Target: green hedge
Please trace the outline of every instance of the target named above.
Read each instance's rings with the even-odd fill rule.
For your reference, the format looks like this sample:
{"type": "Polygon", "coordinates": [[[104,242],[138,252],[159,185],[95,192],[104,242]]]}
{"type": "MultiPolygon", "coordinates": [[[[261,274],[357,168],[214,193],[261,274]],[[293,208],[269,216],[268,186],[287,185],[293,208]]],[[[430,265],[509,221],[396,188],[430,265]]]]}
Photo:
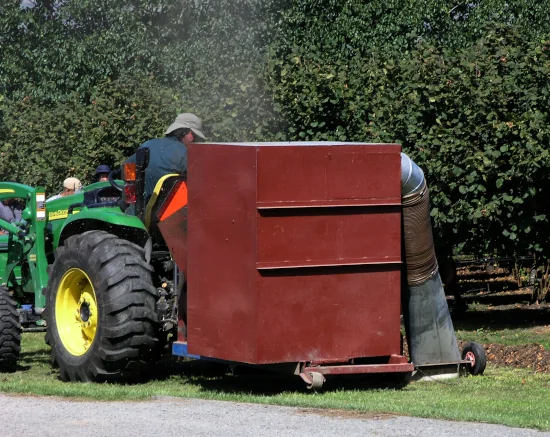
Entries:
{"type": "Polygon", "coordinates": [[[4,154],[0,166],[0,179],[16,179],[29,184],[45,184],[49,189],[57,190],[65,176],[74,175],[89,183],[96,165],[102,161],[112,165],[132,154],[137,146],[150,137],[161,134],[178,112],[191,111],[202,117],[208,138],[215,140],[249,140],[273,138],[278,128],[271,95],[265,88],[263,73],[272,15],[277,14],[278,3],[253,0],[217,0],[198,2],[186,0],[69,0],[50,10],[41,1],[34,9],[20,9],[18,1],[8,0],[0,8],[0,42],[3,52],[0,63],[0,147],[4,154]]]}
{"type": "Polygon", "coordinates": [[[334,140],[398,142],[425,170],[431,188],[434,224],[439,243],[465,253],[519,253],[548,251],[548,168],[550,67],[548,38],[550,31],[546,3],[533,0],[461,2],[442,0],[276,0],[268,2],[255,0],[67,0],[54,9],[39,1],[36,8],[21,9],[19,0],[6,0],[0,7],[0,150],[0,178],[45,185],[55,192],[68,174],[89,182],[98,163],[117,164],[146,139],[160,134],[178,112],[191,110],[203,118],[207,138],[218,141],[279,140],[334,140]]]}
{"type": "MultiPolygon", "coordinates": [[[[319,29],[311,33],[305,46],[290,38],[273,48],[269,66],[270,86],[290,127],[284,139],[375,141],[403,143],[404,148],[425,170],[431,187],[434,223],[439,244],[453,246],[459,251],[479,254],[500,252],[524,254],[528,251],[548,252],[547,240],[550,233],[548,222],[549,168],[550,161],[548,149],[550,130],[548,122],[550,74],[549,42],[537,41],[508,23],[491,23],[467,37],[476,39],[463,47],[459,38],[454,47],[441,45],[440,41],[450,38],[449,29],[438,35],[425,35],[407,50],[396,50],[392,41],[380,45],[380,50],[347,50],[338,19],[322,22],[308,15],[304,8],[301,24],[297,18],[299,11],[289,15],[290,28],[298,25],[297,35],[304,35],[305,23],[311,23],[319,29]]],[[[380,38],[375,32],[356,27],[357,32],[380,38]]],[[[342,8],[359,2],[337,3],[342,8]]]]}
{"type": "Polygon", "coordinates": [[[9,138],[1,144],[0,174],[6,179],[21,181],[31,185],[45,185],[49,192],[59,192],[63,179],[69,176],[76,176],[86,183],[92,182],[96,166],[100,164],[118,165],[123,159],[131,155],[144,139],[163,135],[163,131],[173,120],[182,103],[178,96],[150,81],[143,81],[135,83],[106,83],[90,90],[90,99],[84,103],[76,93],[64,102],[55,105],[45,106],[33,98],[27,98],[16,104],[10,103],[4,113],[4,125],[9,138]]]}

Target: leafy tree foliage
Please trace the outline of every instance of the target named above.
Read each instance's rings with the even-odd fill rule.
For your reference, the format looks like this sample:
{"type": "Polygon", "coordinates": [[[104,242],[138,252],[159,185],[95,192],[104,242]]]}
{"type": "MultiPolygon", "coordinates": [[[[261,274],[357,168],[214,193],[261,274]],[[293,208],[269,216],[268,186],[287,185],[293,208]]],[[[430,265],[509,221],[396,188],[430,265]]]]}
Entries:
{"type": "Polygon", "coordinates": [[[163,135],[167,120],[171,120],[177,108],[183,105],[180,97],[173,94],[172,90],[164,88],[149,79],[138,82],[107,82],[96,86],[88,91],[90,98],[84,102],[81,95],[75,93],[63,101],[51,106],[43,106],[36,98],[28,97],[17,103],[12,103],[5,111],[4,124],[9,132],[8,140],[1,144],[0,174],[4,175],[3,179],[22,181],[31,185],[45,185],[51,193],[59,190],[63,179],[69,176],[75,176],[90,183],[93,179],[96,166],[100,163],[116,165],[134,152],[145,139],[163,135]]]}
{"type": "Polygon", "coordinates": [[[446,1],[362,1],[302,0],[286,13],[278,28],[278,37],[272,45],[268,71],[271,89],[289,126],[281,138],[290,139],[400,142],[425,170],[431,186],[434,222],[440,242],[470,253],[548,251],[545,242],[550,230],[548,224],[548,145],[550,130],[548,126],[550,65],[548,56],[549,44],[539,38],[550,34],[547,13],[541,5],[531,1],[454,3],[446,1]]]}
{"type": "Polygon", "coordinates": [[[3,56],[0,62],[0,132],[4,156],[0,168],[3,178],[16,178],[27,183],[45,183],[51,189],[73,172],[89,182],[91,169],[100,162],[111,163],[131,154],[136,147],[154,133],[160,134],[179,112],[186,111],[196,112],[203,120],[208,138],[220,140],[241,140],[264,139],[277,130],[271,95],[266,91],[263,76],[271,18],[278,10],[278,4],[252,0],[220,0],[199,2],[192,0],[60,0],[54,3],[41,1],[31,8],[21,9],[18,0],[9,0],[0,7],[1,44],[3,56]],[[138,108],[138,114],[128,114],[126,108],[138,108]]]}
{"type": "Polygon", "coordinates": [[[19,0],[4,0],[0,6],[0,177],[56,188],[69,173],[89,182],[94,166],[101,162],[116,164],[146,139],[160,134],[178,112],[191,110],[203,118],[206,136],[214,140],[336,140],[400,142],[426,172],[431,187],[434,225],[440,242],[470,253],[548,251],[544,243],[549,235],[548,180],[549,47],[550,24],[545,3],[534,0],[490,0],[465,2],[442,0],[134,0],[36,0],[33,8],[21,8],[19,0]]]}

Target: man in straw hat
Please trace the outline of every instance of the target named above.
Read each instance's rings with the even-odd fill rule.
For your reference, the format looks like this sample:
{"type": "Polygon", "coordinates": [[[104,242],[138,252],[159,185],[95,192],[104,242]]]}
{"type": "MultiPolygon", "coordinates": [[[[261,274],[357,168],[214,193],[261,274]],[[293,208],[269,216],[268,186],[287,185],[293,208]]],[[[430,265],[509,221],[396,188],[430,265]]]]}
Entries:
{"type": "Polygon", "coordinates": [[[67,196],[72,195],[81,190],[82,186],[80,180],[74,177],[69,177],[64,180],[63,185],[63,190],[62,192],[47,199],[47,201],[55,200],[56,199],[67,196]]]}
{"type": "MultiPolygon", "coordinates": [[[[140,148],[146,147],[149,148],[149,162],[145,174],[145,197],[146,201],[151,195],[158,180],[167,174],[174,173],[185,174],[187,171],[187,147],[190,143],[205,139],[202,129],[202,123],[200,118],[193,114],[189,113],[182,113],[177,116],[175,120],[167,129],[164,137],[152,139],[142,144],[140,148]]],[[[135,162],[136,156],[135,154],[126,162],[135,162]]]]}

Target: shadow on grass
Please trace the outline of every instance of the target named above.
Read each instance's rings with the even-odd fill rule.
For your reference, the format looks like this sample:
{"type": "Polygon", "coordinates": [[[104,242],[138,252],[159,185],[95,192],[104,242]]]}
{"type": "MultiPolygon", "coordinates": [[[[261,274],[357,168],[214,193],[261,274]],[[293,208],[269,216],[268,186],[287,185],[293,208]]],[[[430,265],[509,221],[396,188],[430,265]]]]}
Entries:
{"type": "MultiPolygon", "coordinates": [[[[309,390],[303,380],[297,375],[279,373],[252,366],[237,366],[231,370],[229,366],[224,364],[199,360],[193,361],[183,361],[174,357],[170,357],[161,362],[154,380],[164,380],[169,378],[176,381],[197,386],[204,390],[213,391],[230,394],[247,394],[267,396],[275,396],[290,392],[294,393],[315,394],[315,390],[309,390]]],[[[343,390],[401,389],[407,384],[405,375],[381,374],[371,375],[345,376],[328,377],[322,388],[323,392],[343,390]]]]}
{"type": "MultiPolygon", "coordinates": [[[[315,391],[307,389],[306,383],[297,375],[288,372],[284,373],[270,371],[259,367],[239,365],[232,369],[228,364],[203,360],[188,360],[173,356],[168,351],[141,381],[112,384],[124,386],[137,386],[153,383],[157,381],[178,384],[183,384],[197,387],[202,391],[212,391],[228,394],[247,394],[269,396],[274,396],[291,393],[315,394],[315,391]]],[[[383,375],[336,376],[328,378],[322,388],[323,392],[342,390],[399,389],[406,385],[403,374],[393,374],[383,375]]],[[[21,352],[18,371],[31,371],[35,368],[41,369],[39,373],[48,378],[59,379],[58,369],[53,369],[50,364],[50,349],[45,345],[35,350],[21,352]]]]}
{"type": "Polygon", "coordinates": [[[30,371],[33,367],[41,365],[48,366],[50,365],[49,355],[48,351],[46,349],[42,350],[29,352],[21,351],[19,359],[17,369],[17,371],[30,371]]]}
{"type": "Polygon", "coordinates": [[[471,330],[483,327],[489,327],[493,330],[521,328],[531,328],[537,326],[544,326],[550,324],[550,308],[546,307],[541,307],[528,306],[524,307],[515,307],[499,309],[494,309],[486,308],[477,310],[471,308],[466,312],[452,318],[455,329],[471,330]]]}

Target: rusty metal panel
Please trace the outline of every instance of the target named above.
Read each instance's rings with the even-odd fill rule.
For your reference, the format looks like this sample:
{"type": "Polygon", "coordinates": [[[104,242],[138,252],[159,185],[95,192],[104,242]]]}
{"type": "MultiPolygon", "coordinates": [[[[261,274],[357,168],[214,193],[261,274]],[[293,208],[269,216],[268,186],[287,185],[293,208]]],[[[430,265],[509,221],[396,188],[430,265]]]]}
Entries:
{"type": "Polygon", "coordinates": [[[254,362],[256,358],[257,324],[256,252],[256,147],[199,144],[190,146],[188,152],[188,287],[188,353],[246,362],[254,362]]]}
{"type": "Polygon", "coordinates": [[[388,356],[400,352],[400,257],[401,253],[400,212],[400,147],[393,145],[300,145],[288,143],[284,145],[270,144],[194,144],[189,149],[188,191],[188,351],[193,354],[256,364],[316,360],[339,360],[360,357],[388,356]]]}
{"type": "Polygon", "coordinates": [[[263,363],[287,361],[309,361],[392,355],[400,352],[400,265],[395,265],[381,266],[344,266],[316,268],[264,270],[260,272],[260,291],[258,295],[259,333],[258,350],[258,362],[263,363]]]}
{"type": "Polygon", "coordinates": [[[340,205],[361,205],[384,204],[401,205],[400,178],[395,179],[389,176],[400,173],[400,145],[355,145],[313,146],[297,147],[263,147],[258,150],[258,206],[340,205]]]}
{"type": "Polygon", "coordinates": [[[307,266],[372,264],[401,262],[401,212],[399,207],[393,206],[359,207],[300,208],[261,210],[258,221],[258,268],[293,267],[307,266]]]}
{"type": "Polygon", "coordinates": [[[338,366],[307,367],[302,370],[305,372],[318,372],[324,375],[344,375],[361,374],[384,373],[411,373],[414,369],[414,365],[411,363],[401,363],[397,364],[382,364],[360,365],[338,366]]]}
{"type": "Polygon", "coordinates": [[[187,245],[187,207],[185,206],[176,211],[166,218],[158,223],[158,226],[167,245],[176,263],[186,276],[187,274],[187,256],[188,252],[187,245]]]}
{"type": "MultiPolygon", "coordinates": [[[[187,207],[184,206],[171,214],[158,223],[158,227],[162,234],[162,236],[167,245],[174,260],[178,266],[183,271],[184,281],[187,277],[187,257],[188,253],[187,242],[187,207]]],[[[186,325],[184,319],[183,314],[180,310],[178,318],[177,337],[178,341],[186,341],[185,328],[186,325]]],[[[185,296],[180,296],[180,302],[178,302],[180,308],[185,308],[185,303],[181,301],[185,296]]],[[[177,202],[179,200],[173,199],[177,202]]]]}

